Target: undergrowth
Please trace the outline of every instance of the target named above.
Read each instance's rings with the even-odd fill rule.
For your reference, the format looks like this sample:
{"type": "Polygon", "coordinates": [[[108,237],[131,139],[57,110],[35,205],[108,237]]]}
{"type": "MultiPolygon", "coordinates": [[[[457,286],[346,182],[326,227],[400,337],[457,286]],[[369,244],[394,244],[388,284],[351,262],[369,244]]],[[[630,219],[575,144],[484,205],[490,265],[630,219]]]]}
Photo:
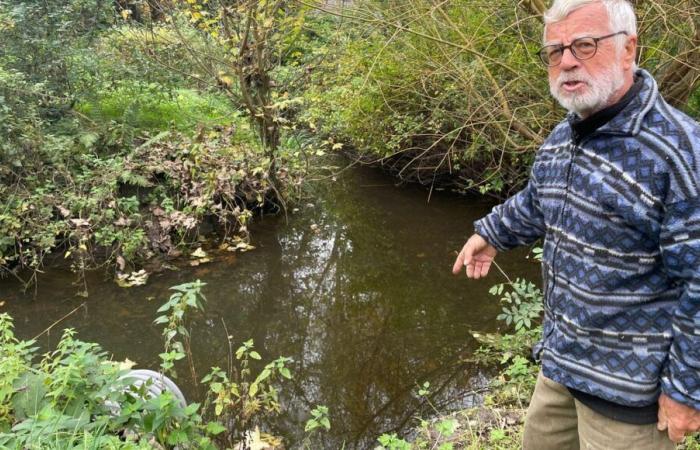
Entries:
{"type": "MultiPolygon", "coordinates": [[[[265,419],[280,413],[278,388],[292,377],[290,358],[280,357],[267,363],[259,370],[254,370],[252,362],[262,360],[252,340],[245,341],[236,350],[228,343],[230,351],[228,368],[213,367],[201,380],[207,391],[199,401],[185,404],[169,389],[155,392],[150,389],[157,378],[138,385],[128,374],[134,363],[113,361],[98,344],[79,341],[74,330],[65,329],[56,349],[41,355],[35,340],[20,340],[15,337],[11,316],[0,313],[0,447],[16,450],[112,449],[116,450],[159,449],[282,448],[282,439],[265,432],[265,419]]],[[[161,355],[161,372],[176,377],[182,366],[178,361],[191,358],[189,323],[191,316],[203,312],[205,300],[203,293],[204,283],[197,281],[172,287],[173,293],[159,311],[155,324],[163,324],[164,351],[161,355]]],[[[330,429],[327,407],[317,405],[306,424],[307,440],[314,433],[330,429]]]]}

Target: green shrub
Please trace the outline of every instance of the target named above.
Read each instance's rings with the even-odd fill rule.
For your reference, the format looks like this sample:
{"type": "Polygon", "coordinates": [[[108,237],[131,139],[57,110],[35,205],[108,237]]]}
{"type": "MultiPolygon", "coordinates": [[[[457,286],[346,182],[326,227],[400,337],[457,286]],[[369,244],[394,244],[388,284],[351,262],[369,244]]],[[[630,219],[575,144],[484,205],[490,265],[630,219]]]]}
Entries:
{"type": "MultiPolygon", "coordinates": [[[[65,146],[73,151],[57,161],[46,160],[35,163],[25,177],[15,179],[12,171],[0,184],[0,201],[4,206],[0,213],[0,267],[10,270],[16,267],[36,269],[41,267],[44,257],[58,248],[78,272],[106,264],[116,264],[118,271],[131,271],[134,266],[156,254],[175,254],[199,244],[199,227],[206,221],[214,222],[221,231],[221,238],[224,242],[247,238],[246,226],[253,208],[264,208],[273,189],[265,169],[270,163],[257,147],[244,143],[250,137],[243,123],[239,129],[230,127],[217,131],[203,129],[201,133],[193,137],[167,132],[158,134],[138,147],[103,156],[96,154],[102,141],[86,136],[65,146]]],[[[283,159],[278,169],[285,174],[285,182],[294,183],[298,173],[287,169],[283,159]]]]}
{"type": "MultiPolygon", "coordinates": [[[[252,362],[263,359],[254,348],[252,339],[245,342],[235,351],[235,361],[228,372],[215,367],[201,381],[208,387],[203,402],[184,405],[168,389],[156,395],[149,391],[150,383],[130,384],[127,374],[133,362],[116,363],[96,344],[77,340],[73,330],[65,330],[55,350],[45,354],[36,362],[38,349],[34,340],[20,341],[14,336],[12,319],[6,314],[0,314],[0,444],[1,448],[34,450],[55,449],[134,449],[171,448],[203,450],[221,448],[268,448],[270,441],[281,445],[281,439],[268,435],[261,435],[259,429],[263,419],[280,412],[277,387],[279,382],[291,379],[290,358],[280,357],[268,363],[257,373],[251,368],[252,362]]],[[[155,323],[164,325],[163,333],[165,348],[161,356],[161,368],[176,377],[177,361],[188,357],[194,384],[197,379],[192,365],[189,329],[190,315],[204,311],[204,297],[201,289],[206,285],[198,280],[172,287],[174,292],[159,310],[155,323]]],[[[307,432],[314,432],[317,427],[329,430],[328,409],[322,406],[311,411],[312,417],[307,423],[307,432]]]]}
{"type": "MultiPolygon", "coordinates": [[[[366,162],[383,165],[403,180],[505,196],[524,184],[536,149],[565,114],[549,96],[546,72],[534,55],[541,43],[542,29],[540,14],[531,9],[536,2],[481,1],[463,0],[437,5],[426,0],[386,1],[356,1],[346,12],[348,19],[322,63],[314,68],[312,84],[304,95],[306,109],[300,118],[312,129],[343,143],[366,162]]],[[[700,7],[696,2],[685,2],[681,9],[670,1],[663,7],[641,2],[637,5],[642,33],[641,65],[656,75],[664,92],[672,92],[694,78],[689,74],[681,81],[672,78],[679,64],[685,69],[699,51],[694,43],[694,32],[700,7]],[[681,55],[690,62],[684,66],[674,55],[681,55]]],[[[697,96],[686,106],[682,94],[677,101],[698,118],[697,96]]]]}
{"type": "Polygon", "coordinates": [[[65,330],[55,350],[44,355],[38,363],[33,362],[37,351],[34,341],[20,341],[14,337],[11,318],[3,313],[0,317],[0,409],[0,447],[12,449],[56,449],[81,448],[136,449],[153,448],[154,442],[163,445],[187,444],[187,448],[210,449],[214,447],[198,412],[198,403],[182,408],[170,392],[165,392],[155,397],[148,397],[145,393],[146,384],[140,388],[130,387],[122,377],[126,372],[95,344],[78,341],[73,330],[65,330]]]}

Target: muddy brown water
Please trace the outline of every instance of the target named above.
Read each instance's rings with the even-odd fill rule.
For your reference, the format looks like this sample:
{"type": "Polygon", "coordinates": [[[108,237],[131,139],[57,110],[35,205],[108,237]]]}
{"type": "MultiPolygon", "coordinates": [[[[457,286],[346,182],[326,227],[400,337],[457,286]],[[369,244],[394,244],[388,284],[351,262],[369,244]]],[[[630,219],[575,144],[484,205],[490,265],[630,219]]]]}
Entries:
{"type": "MultiPolygon", "coordinates": [[[[130,359],[140,368],[157,368],[162,347],[161,328],[153,324],[157,308],[168,299],[170,286],[199,279],[206,283],[206,313],[193,317],[192,342],[199,378],[212,366],[226,367],[228,348],[223,322],[236,345],[252,337],[265,362],[282,355],[292,358],[293,379],[279,386],[283,414],[265,425],[274,433],[284,436],[289,447],[299,447],[310,409],[325,404],[330,410],[331,430],[314,435],[310,448],[373,448],[380,433],[406,433],[418,423],[416,417],[429,417],[479,403],[479,391],[494,373],[469,361],[479,345],[470,332],[495,332],[499,326],[495,319],[500,310],[498,300],[487,293],[490,286],[505,280],[496,270],[479,282],[453,276],[450,271],[456,253],[470,233],[473,221],[487,213],[493,204],[485,200],[434,192],[429,203],[426,190],[413,186],[395,187],[393,179],[375,170],[359,168],[346,171],[336,181],[313,186],[313,195],[285,220],[283,216],[257,218],[252,228],[254,251],[240,254],[219,254],[212,263],[154,274],[145,286],[121,289],[101,272],[88,275],[89,298],[76,297],[75,275],[66,270],[52,269],[41,275],[36,292],[22,293],[19,285],[11,279],[0,280],[0,311],[12,314],[18,337],[33,338],[82,302],[86,305],[38,339],[44,349],[55,345],[64,327],[76,328],[80,339],[97,342],[117,360],[130,359]],[[417,395],[418,387],[428,380],[431,392],[425,398],[417,395]]],[[[539,266],[526,258],[527,248],[499,255],[497,262],[510,277],[525,277],[538,282],[539,266]]],[[[179,381],[191,401],[198,398],[183,364],[179,381]]]]}

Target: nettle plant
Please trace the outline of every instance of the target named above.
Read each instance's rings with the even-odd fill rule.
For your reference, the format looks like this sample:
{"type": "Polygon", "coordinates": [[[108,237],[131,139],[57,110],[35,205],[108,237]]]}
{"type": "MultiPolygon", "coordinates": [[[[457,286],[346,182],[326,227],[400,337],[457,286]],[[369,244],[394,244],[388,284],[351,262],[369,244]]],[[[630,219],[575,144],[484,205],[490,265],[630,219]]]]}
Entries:
{"type": "MultiPolygon", "coordinates": [[[[200,382],[208,387],[204,397],[203,414],[210,419],[207,430],[218,435],[217,441],[229,447],[235,447],[241,443],[256,439],[268,440],[267,444],[282,443],[279,438],[267,435],[261,438],[259,427],[264,419],[281,411],[277,386],[281,381],[293,379],[288,365],[292,362],[291,358],[281,356],[265,365],[256,373],[252,366],[257,365],[253,361],[262,361],[262,356],[255,350],[253,340],[247,340],[234,351],[231,342],[233,337],[228,335],[229,361],[226,371],[215,366],[200,382]],[[252,433],[255,428],[258,432],[252,433]]],[[[192,357],[189,318],[191,312],[203,311],[205,298],[201,290],[207,284],[198,280],[170,288],[174,291],[169,300],[157,311],[162,314],[156,318],[155,323],[164,324],[163,335],[165,342],[165,351],[160,354],[162,371],[177,377],[176,362],[186,358],[193,381],[197,383],[197,376],[192,357]]]]}
{"type": "Polygon", "coordinates": [[[16,449],[43,449],[93,448],[120,449],[181,448],[214,449],[211,438],[217,430],[205,424],[198,412],[199,404],[195,403],[183,407],[169,390],[157,395],[147,395],[148,384],[133,386],[124,378],[129,366],[109,360],[109,355],[96,344],[83,342],[75,338],[75,330],[66,329],[54,351],[45,354],[38,363],[34,362],[38,349],[34,340],[21,341],[14,336],[12,318],[3,313],[0,317],[0,447],[16,449]]]}
{"type": "MultiPolygon", "coordinates": [[[[201,382],[208,387],[203,403],[185,404],[167,389],[155,395],[150,389],[152,381],[136,385],[128,375],[133,363],[112,361],[109,354],[101,349],[98,344],[79,341],[74,330],[66,328],[55,350],[48,352],[37,362],[38,347],[35,340],[20,340],[15,337],[11,316],[0,313],[0,448],[31,450],[91,448],[123,450],[163,448],[168,449],[266,448],[281,445],[281,439],[260,432],[259,428],[265,418],[280,411],[278,388],[281,381],[291,379],[290,358],[280,357],[262,366],[258,373],[252,367],[263,358],[254,348],[253,340],[245,341],[234,353],[229,336],[229,368],[225,371],[215,366],[201,382]]],[[[176,376],[177,362],[187,357],[191,371],[195,375],[191,356],[189,318],[193,311],[203,311],[204,296],[202,290],[205,284],[198,280],[170,288],[175,291],[161,308],[156,322],[164,325],[165,350],[161,355],[161,372],[176,376]]],[[[319,428],[329,430],[328,409],[321,406],[313,410],[305,431],[310,434],[319,428]]]]}

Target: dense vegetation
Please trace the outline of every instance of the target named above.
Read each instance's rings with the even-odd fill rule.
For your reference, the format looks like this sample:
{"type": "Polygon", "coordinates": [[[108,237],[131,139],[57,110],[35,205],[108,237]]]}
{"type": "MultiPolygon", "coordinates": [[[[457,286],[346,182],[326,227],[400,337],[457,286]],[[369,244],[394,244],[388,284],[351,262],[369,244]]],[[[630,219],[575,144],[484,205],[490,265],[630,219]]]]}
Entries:
{"type": "MultiPolygon", "coordinates": [[[[78,272],[105,265],[123,277],[155,257],[171,257],[197,249],[204,230],[221,230],[220,239],[233,245],[247,240],[246,222],[253,211],[281,211],[309,171],[311,156],[339,150],[390,169],[399,178],[436,187],[504,195],[521,186],[536,148],[563,113],[547,96],[546,76],[533,55],[541,40],[541,2],[461,1],[439,6],[423,0],[392,2],[360,1],[346,9],[281,0],[275,2],[227,1],[125,2],[26,0],[19,2],[0,1],[0,27],[5,41],[0,53],[0,268],[29,282],[42,264],[52,252],[69,260],[78,272]]],[[[693,1],[669,2],[640,2],[641,65],[655,73],[668,100],[696,117],[700,115],[698,79],[699,6],[693,1]]]]}
{"type": "MultiPolygon", "coordinates": [[[[463,0],[441,4],[420,0],[380,2],[359,2],[347,10],[334,12],[356,25],[351,32],[341,34],[305,92],[307,119],[329,135],[348,144],[363,160],[381,164],[403,180],[462,190],[475,190],[501,197],[522,186],[535,150],[556,123],[562,119],[564,112],[549,96],[546,73],[535,55],[542,38],[541,14],[545,3],[539,0],[514,2],[504,0],[488,1],[463,0]]],[[[700,96],[698,78],[700,55],[700,6],[696,1],[638,1],[640,44],[640,66],[655,74],[666,98],[696,118],[700,117],[700,96]]]]}
{"type": "MultiPolygon", "coordinates": [[[[129,377],[130,361],[115,362],[96,344],[79,341],[73,330],[66,329],[54,351],[44,354],[38,362],[36,340],[19,340],[14,336],[12,319],[6,314],[0,315],[0,446],[10,449],[160,449],[164,448],[201,449],[231,448],[236,445],[244,445],[248,448],[266,448],[267,444],[279,443],[279,438],[260,433],[259,427],[262,419],[280,412],[276,381],[291,379],[292,375],[286,364],[290,358],[280,357],[266,364],[258,373],[253,371],[251,361],[262,360],[250,339],[235,350],[231,349],[231,365],[226,369],[215,367],[200,381],[208,389],[199,403],[184,404],[170,388],[152,390],[157,378],[140,383],[129,377]]],[[[161,308],[154,323],[163,325],[164,350],[161,354],[160,372],[176,377],[175,361],[191,358],[188,324],[192,315],[202,311],[204,307],[203,283],[197,281],[170,288],[175,291],[161,308]]],[[[317,429],[330,428],[325,407],[320,406],[311,411],[311,417],[306,425],[307,438],[317,429]]]]}
{"type": "MultiPolygon", "coordinates": [[[[541,39],[542,0],[456,1],[438,4],[425,0],[356,1],[351,6],[286,0],[157,0],[104,2],[99,0],[0,0],[0,256],[0,271],[31,285],[44,265],[68,261],[77,273],[102,267],[123,285],[142,283],[145,265],[151,270],[180,255],[203,255],[202,247],[215,246],[233,251],[249,249],[249,222],[255,214],[282,212],[303,193],[302,187],[325,153],[341,152],[364,163],[383,166],[403,181],[503,197],[522,185],[536,149],[563,113],[549,97],[545,73],[533,57],[541,39]]],[[[248,340],[235,353],[236,371],[215,369],[202,380],[209,390],[202,402],[182,408],[167,394],[149,398],[124,384],[122,368],[94,344],[81,342],[68,330],[55,351],[39,358],[34,342],[15,339],[10,317],[0,315],[0,444],[12,448],[134,448],[230,446],[251,438],[250,432],[279,407],[273,381],[292,377],[282,356],[253,376],[248,362],[261,358],[248,340]]],[[[422,423],[410,443],[397,435],[383,435],[379,441],[384,448],[517,448],[520,421],[538,369],[526,357],[539,332],[540,296],[535,285],[519,280],[493,289],[506,305],[502,317],[508,334],[478,337],[485,343],[478,362],[503,368],[483,409],[422,423]]],[[[700,4],[693,0],[637,1],[641,38],[640,65],[655,74],[666,99],[696,118],[700,118],[700,4]]],[[[168,373],[189,360],[187,314],[202,308],[201,283],[179,286],[156,320],[165,326],[161,371],[168,373]]],[[[330,428],[326,409],[318,406],[307,425],[308,432],[330,428]]]]}

